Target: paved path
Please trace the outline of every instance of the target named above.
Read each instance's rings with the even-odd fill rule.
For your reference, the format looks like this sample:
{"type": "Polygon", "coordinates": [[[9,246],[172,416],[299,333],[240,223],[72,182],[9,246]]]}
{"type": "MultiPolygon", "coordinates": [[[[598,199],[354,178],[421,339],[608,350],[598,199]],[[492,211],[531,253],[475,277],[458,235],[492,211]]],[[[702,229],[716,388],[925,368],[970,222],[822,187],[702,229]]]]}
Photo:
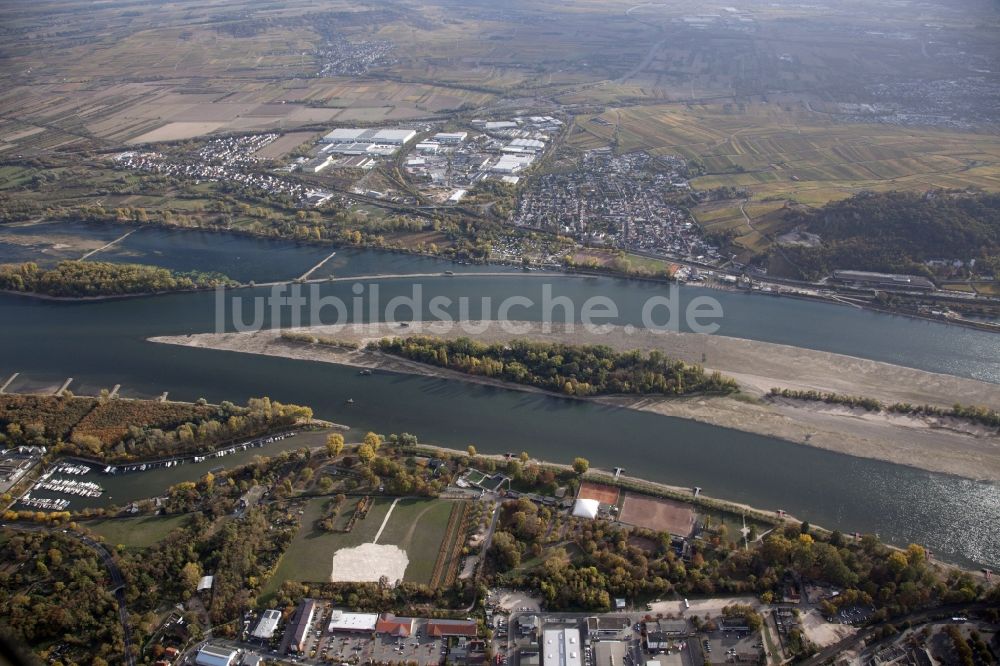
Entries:
{"type": "Polygon", "coordinates": [[[401,498],[397,497],[392,503],[384,518],[382,523],[378,531],[374,537],[372,543],[377,544],[378,540],[386,527],[392,513],[395,507],[401,498]]]}

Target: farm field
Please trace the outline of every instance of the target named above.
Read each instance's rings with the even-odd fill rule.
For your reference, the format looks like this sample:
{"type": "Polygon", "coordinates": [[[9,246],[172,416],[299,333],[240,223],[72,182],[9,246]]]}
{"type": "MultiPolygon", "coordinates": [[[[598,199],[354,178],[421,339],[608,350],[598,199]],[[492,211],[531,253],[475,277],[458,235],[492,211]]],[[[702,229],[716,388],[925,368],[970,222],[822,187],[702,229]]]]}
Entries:
{"type": "Polygon", "coordinates": [[[659,155],[678,154],[701,166],[705,174],[692,180],[692,186],[700,190],[722,187],[745,188],[756,201],[766,198],[794,200],[807,205],[819,205],[863,190],[923,190],[941,187],[976,187],[991,191],[1000,191],[1000,136],[994,133],[908,128],[887,125],[835,122],[800,105],[759,104],[722,104],[643,106],[611,109],[598,116],[605,124],[592,122],[593,116],[578,116],[570,144],[589,149],[597,143],[614,144],[618,153],[646,150],[659,155]]]}
{"type": "Polygon", "coordinates": [[[172,516],[153,516],[108,520],[102,520],[84,523],[84,526],[103,537],[110,546],[122,545],[126,547],[139,549],[149,547],[163,540],[173,530],[183,525],[189,516],[183,515],[172,516]]]}

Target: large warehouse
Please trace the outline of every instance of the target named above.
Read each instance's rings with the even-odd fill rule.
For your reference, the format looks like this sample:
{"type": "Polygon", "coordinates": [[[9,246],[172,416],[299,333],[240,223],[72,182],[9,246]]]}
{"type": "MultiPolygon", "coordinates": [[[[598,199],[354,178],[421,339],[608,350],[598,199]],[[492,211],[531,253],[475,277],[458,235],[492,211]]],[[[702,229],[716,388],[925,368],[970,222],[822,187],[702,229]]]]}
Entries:
{"type": "Polygon", "coordinates": [[[579,629],[573,628],[563,628],[561,629],[545,629],[543,636],[542,654],[543,660],[543,666],[582,666],[580,635],[579,629]]]}
{"type": "Polygon", "coordinates": [[[416,131],[411,129],[375,129],[353,128],[338,128],[325,135],[321,140],[323,143],[340,144],[367,143],[401,146],[407,143],[416,136],[416,131]]]}

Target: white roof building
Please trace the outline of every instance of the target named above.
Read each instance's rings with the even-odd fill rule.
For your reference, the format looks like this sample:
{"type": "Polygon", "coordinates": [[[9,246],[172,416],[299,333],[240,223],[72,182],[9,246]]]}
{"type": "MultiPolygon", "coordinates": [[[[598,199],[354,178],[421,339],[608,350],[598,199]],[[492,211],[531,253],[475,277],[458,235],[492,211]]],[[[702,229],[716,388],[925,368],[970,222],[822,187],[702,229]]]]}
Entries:
{"type": "Polygon", "coordinates": [[[450,203],[457,203],[464,197],[467,192],[467,189],[457,189],[449,196],[448,201],[450,203]]]}
{"type": "Polygon", "coordinates": [[[268,640],[272,638],[274,634],[281,617],[281,612],[277,610],[266,610],[261,617],[251,634],[253,637],[261,639],[268,640]]]}
{"type": "Polygon", "coordinates": [[[206,575],[201,578],[197,586],[197,591],[199,592],[210,589],[213,587],[214,578],[212,575],[206,575]]]}
{"type": "Polygon", "coordinates": [[[509,174],[518,172],[531,164],[534,158],[530,155],[512,155],[506,154],[501,156],[495,165],[490,169],[495,173],[509,174]]]}
{"type": "Polygon", "coordinates": [[[440,148],[440,143],[433,141],[423,141],[416,144],[415,149],[421,152],[429,152],[436,153],[440,148]]]}
{"type": "Polygon", "coordinates": [[[331,614],[328,631],[369,632],[374,632],[378,621],[378,614],[343,612],[335,609],[331,614]]]}
{"type": "Polygon", "coordinates": [[[585,499],[581,498],[576,500],[573,510],[572,516],[592,519],[596,518],[598,514],[600,503],[597,499],[585,499]]]}
{"type": "Polygon", "coordinates": [[[544,631],[542,648],[543,666],[582,666],[580,635],[579,629],[573,628],[563,628],[561,629],[548,629],[544,631]]]}
{"type": "Polygon", "coordinates": [[[440,143],[461,143],[465,141],[468,135],[468,132],[442,132],[434,135],[433,139],[440,143]]]}
{"type": "Polygon", "coordinates": [[[352,128],[337,128],[325,135],[320,141],[327,143],[376,143],[400,146],[408,142],[416,136],[416,131],[411,129],[374,129],[352,128]]]}
{"type": "Polygon", "coordinates": [[[511,121],[497,121],[495,122],[486,122],[484,126],[486,130],[494,130],[509,129],[518,128],[518,123],[511,121]]]}
{"type": "Polygon", "coordinates": [[[198,666],[232,666],[238,654],[237,650],[211,644],[207,644],[200,649],[196,655],[195,662],[198,666]]]}

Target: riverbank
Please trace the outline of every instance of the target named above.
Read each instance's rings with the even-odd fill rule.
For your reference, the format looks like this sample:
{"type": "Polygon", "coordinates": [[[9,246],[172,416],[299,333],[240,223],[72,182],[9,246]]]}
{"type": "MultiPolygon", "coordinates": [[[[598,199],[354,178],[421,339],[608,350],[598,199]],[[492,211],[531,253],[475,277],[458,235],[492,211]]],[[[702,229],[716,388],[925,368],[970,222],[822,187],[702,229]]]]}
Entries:
{"type": "MultiPolygon", "coordinates": [[[[439,324],[414,322],[406,326],[396,323],[341,325],[296,329],[302,332],[361,346],[384,337],[423,334],[451,338],[466,336],[487,343],[521,338],[573,344],[605,344],[619,351],[654,348],[690,363],[699,363],[736,379],[743,393],[733,397],[604,396],[578,399],[656,413],[774,437],[818,448],[976,479],[1000,481],[1000,438],[995,433],[952,420],[893,415],[863,414],[832,406],[764,399],[771,387],[864,395],[888,402],[906,402],[947,407],[957,401],[1000,409],[1000,386],[992,384],[831,353],[735,338],[679,333],[659,333],[612,326],[603,334],[558,324],[545,325],[535,322],[470,322],[447,333],[439,324]]],[[[204,334],[150,338],[154,342],[322,362],[463,381],[522,391],[548,394],[535,388],[442,369],[375,352],[282,340],[280,331],[268,330],[252,333],[204,334]]]]}

